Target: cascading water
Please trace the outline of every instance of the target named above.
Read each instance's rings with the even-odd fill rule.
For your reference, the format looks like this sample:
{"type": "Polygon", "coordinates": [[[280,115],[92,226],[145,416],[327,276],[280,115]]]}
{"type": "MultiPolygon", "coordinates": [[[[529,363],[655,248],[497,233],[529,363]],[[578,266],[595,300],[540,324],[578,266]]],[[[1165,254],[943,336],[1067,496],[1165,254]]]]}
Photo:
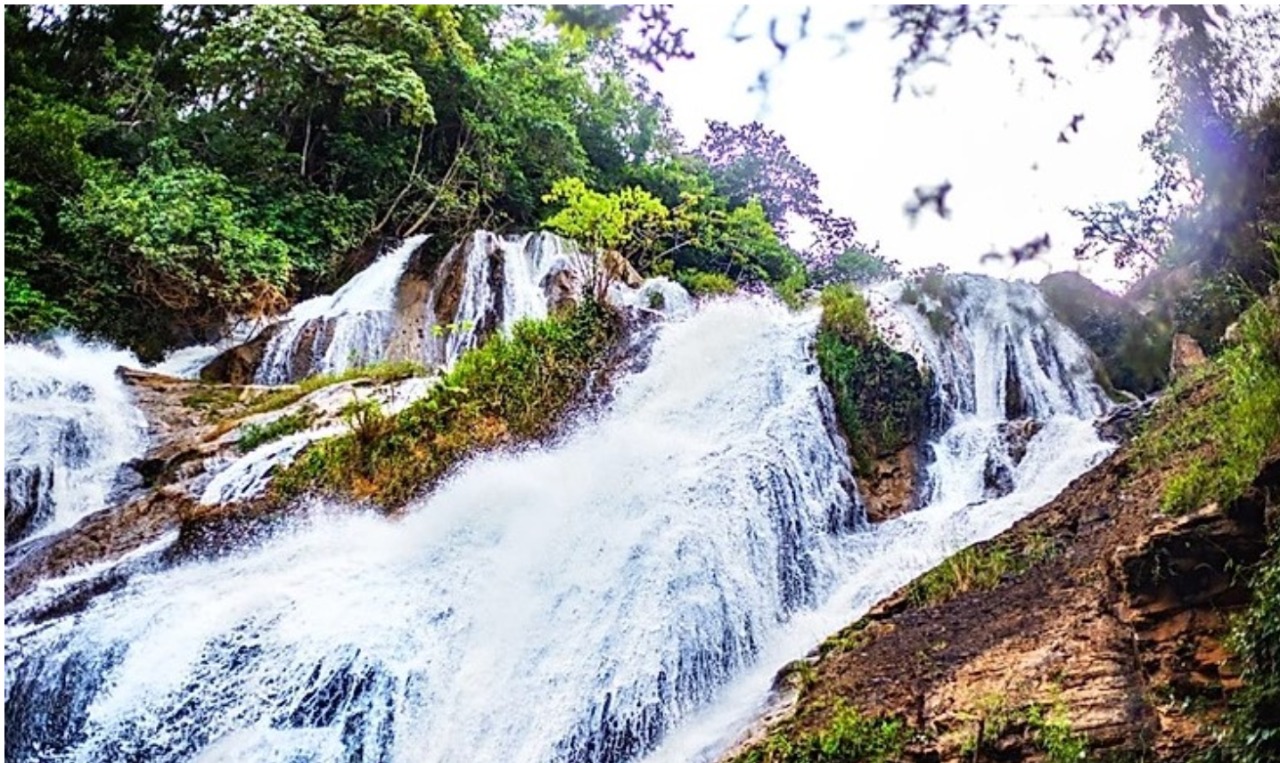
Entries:
{"type": "Polygon", "coordinates": [[[331,295],[321,295],[297,304],[286,315],[279,330],[269,340],[255,379],[259,384],[281,384],[316,373],[339,372],[355,366],[365,365],[383,358],[392,328],[397,284],[412,254],[425,240],[427,236],[415,236],[406,240],[397,248],[381,257],[331,295]]]}
{"type": "Polygon", "coordinates": [[[10,760],[203,760],[622,761],[651,748],[670,725],[711,698],[718,686],[747,665],[793,613],[822,602],[840,578],[841,545],[858,520],[844,446],[830,435],[829,402],[808,352],[814,316],[797,316],[763,300],[714,304],[657,336],[647,368],[623,382],[612,405],[554,447],[479,459],[394,524],[368,515],[327,517],[242,555],[137,577],[126,589],[107,594],[81,615],[31,627],[11,622],[6,648],[6,754],[10,760]]]}
{"type": "Polygon", "coordinates": [[[5,441],[6,545],[67,527],[86,514],[106,507],[121,465],[141,455],[146,442],[146,424],[114,370],[121,365],[138,365],[132,354],[82,342],[62,334],[41,345],[5,344],[5,441]]]}
{"type": "Polygon", "coordinates": [[[994,536],[1057,495],[1075,478],[1102,459],[1113,447],[1099,439],[1092,420],[1110,406],[1096,382],[1088,348],[1055,319],[1034,286],[979,276],[953,275],[941,280],[938,297],[931,297],[901,283],[888,284],[871,294],[873,306],[881,313],[881,331],[919,359],[932,375],[940,416],[927,448],[931,457],[922,488],[923,508],[850,537],[842,587],[819,608],[793,619],[753,667],[724,689],[715,705],[692,719],[648,759],[651,763],[713,760],[752,720],[766,710],[770,683],[777,670],[902,586],[963,547],[994,536]]]}
{"type": "Polygon", "coordinates": [[[22,600],[13,605],[6,647],[6,758],[14,760],[625,761],[650,753],[655,761],[711,759],[758,710],[776,669],[901,585],[964,545],[992,536],[1049,499],[1107,452],[1087,419],[1105,406],[1079,345],[1023,287],[975,281],[951,297],[955,320],[940,334],[909,305],[893,308],[927,358],[952,413],[932,444],[931,501],[921,510],[872,528],[863,527],[843,445],[832,436],[830,405],[810,352],[815,319],[754,298],[710,303],[688,319],[662,327],[645,370],[620,381],[614,401],[555,445],[478,459],[395,521],[321,505],[309,523],[230,557],[138,574],[125,587],[104,594],[82,613],[38,623],[24,621],[22,600]],[[992,498],[981,476],[990,450],[1006,451],[1008,490],[992,498]],[[1038,418],[1016,458],[1008,453],[1008,418],[1025,412],[1038,418]],[[1016,388],[1019,407],[1004,404],[1016,388]]]}

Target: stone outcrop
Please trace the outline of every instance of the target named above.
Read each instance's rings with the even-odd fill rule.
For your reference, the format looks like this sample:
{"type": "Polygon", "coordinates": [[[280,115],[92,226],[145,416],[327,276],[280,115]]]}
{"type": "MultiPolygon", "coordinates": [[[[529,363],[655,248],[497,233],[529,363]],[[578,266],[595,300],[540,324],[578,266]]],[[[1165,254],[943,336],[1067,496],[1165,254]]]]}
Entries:
{"type": "Polygon", "coordinates": [[[199,375],[202,380],[207,382],[240,385],[252,384],[267,347],[271,339],[280,329],[280,324],[273,324],[266,327],[245,343],[232,347],[218,355],[201,369],[199,375]]]}
{"type": "Polygon", "coordinates": [[[916,446],[910,445],[875,461],[870,474],[858,479],[868,521],[875,523],[887,520],[917,508],[919,474],[918,451],[916,446]]]}
{"type": "Polygon", "coordinates": [[[1171,379],[1177,378],[1190,369],[1203,365],[1207,359],[1198,342],[1190,335],[1179,333],[1173,336],[1171,345],[1170,374],[1171,379]]]}

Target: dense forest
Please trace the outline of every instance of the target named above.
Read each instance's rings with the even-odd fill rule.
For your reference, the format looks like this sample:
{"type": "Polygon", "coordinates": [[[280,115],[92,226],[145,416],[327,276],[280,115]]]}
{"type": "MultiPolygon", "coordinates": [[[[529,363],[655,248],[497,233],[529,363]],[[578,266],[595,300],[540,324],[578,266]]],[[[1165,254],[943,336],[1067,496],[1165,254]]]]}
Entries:
{"type": "MultiPolygon", "coordinates": [[[[616,31],[566,23],[555,12],[486,6],[197,6],[6,7],[6,333],[11,336],[62,326],[110,339],[152,359],[175,345],[209,338],[231,317],[276,313],[299,298],[336,286],[370,261],[388,239],[427,232],[441,249],[470,229],[552,229],[622,253],[647,272],[671,274],[694,289],[729,289],[735,282],[803,286],[805,266],[783,238],[798,218],[817,226],[819,240],[805,256],[827,261],[856,247],[856,226],[822,206],[814,173],[792,154],[783,138],[759,125],[714,124],[701,146],[685,147],[659,95],[649,87],[616,31]]],[[[854,267],[883,270],[881,261],[857,255],[854,267]]]]}

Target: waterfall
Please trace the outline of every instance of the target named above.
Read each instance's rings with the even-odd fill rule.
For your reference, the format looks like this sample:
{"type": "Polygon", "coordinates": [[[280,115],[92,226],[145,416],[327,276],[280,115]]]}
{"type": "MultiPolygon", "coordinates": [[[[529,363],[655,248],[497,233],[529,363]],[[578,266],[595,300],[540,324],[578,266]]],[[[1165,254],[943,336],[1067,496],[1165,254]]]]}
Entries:
{"type": "Polygon", "coordinates": [[[882,332],[899,348],[912,353],[930,373],[940,414],[925,448],[928,465],[922,488],[922,508],[851,537],[841,586],[822,605],[794,619],[762,653],[760,659],[721,692],[716,702],[693,718],[648,759],[649,763],[683,763],[712,760],[766,709],[772,677],[785,663],[806,653],[825,637],[864,614],[870,607],[961,548],[997,535],[1023,516],[1053,499],[1076,477],[1100,461],[1114,446],[1099,439],[1092,421],[1110,406],[1097,384],[1086,345],[1054,318],[1034,286],[980,276],[952,275],[941,280],[938,297],[911,292],[919,287],[893,282],[868,294],[882,332]]]}
{"type": "Polygon", "coordinates": [[[138,576],[125,589],[106,594],[81,615],[32,626],[11,622],[6,647],[6,757],[55,760],[410,760],[415,761],[626,760],[653,746],[668,727],[712,697],[717,687],[747,665],[792,615],[822,602],[840,579],[841,547],[860,522],[843,445],[829,434],[830,404],[809,354],[815,315],[793,315],[777,304],[746,300],[713,304],[658,334],[647,368],[622,382],[612,403],[556,445],[477,459],[397,522],[339,509],[242,555],[138,576]]]}
{"type": "MultiPolygon", "coordinates": [[[[795,314],[762,297],[715,301],[659,327],[646,367],[618,381],[613,399],[554,443],[474,459],[395,521],[318,500],[309,518],[257,546],[221,558],[141,571],[76,614],[32,622],[22,599],[10,605],[6,646],[6,759],[65,761],[601,761],[713,759],[760,709],[774,671],[958,548],[994,535],[1051,498],[1107,452],[1089,419],[1106,406],[1077,340],[1042,311],[1038,297],[1017,285],[961,279],[948,307],[955,319],[936,327],[914,307],[892,300],[891,311],[937,383],[939,398],[952,408],[931,438],[930,499],[923,509],[870,528],[864,524],[844,445],[833,433],[831,403],[811,355],[816,312],[795,314]],[[1001,454],[1000,490],[984,479],[992,453],[1001,454]]],[[[469,296],[454,314],[499,325],[509,317],[505,283],[537,283],[546,296],[560,256],[544,241],[494,239],[454,249],[455,264],[482,298],[469,296]],[[498,267],[527,269],[520,280],[492,277],[498,267]]],[[[688,313],[679,293],[655,281],[625,294],[627,304],[688,313]]]]}
{"type": "Polygon", "coordinates": [[[321,295],[295,305],[283,319],[281,327],[269,341],[255,380],[261,384],[278,384],[292,381],[316,373],[334,373],[382,359],[390,336],[396,301],[396,286],[412,254],[426,241],[426,236],[415,236],[405,241],[393,251],[386,253],[331,295],[321,295]]]}
{"type": "MultiPolygon", "coordinates": [[[[502,236],[481,229],[454,246],[428,276],[415,272],[412,277],[429,281],[423,298],[405,298],[402,279],[426,237],[413,237],[372,264],[332,295],[319,296],[298,304],[279,323],[264,352],[254,381],[263,384],[285,384],[315,373],[341,371],[380,360],[403,359],[419,361],[430,367],[450,368],[460,355],[494,332],[509,332],[518,320],[546,318],[553,308],[575,298],[592,260],[572,242],[546,232],[502,236]]],[[[635,286],[614,283],[609,296],[615,304],[639,306],[672,315],[685,314],[692,308],[687,292],[663,277],[635,286]]],[[[217,352],[209,347],[178,351],[160,367],[189,375],[217,352]]]]}
{"type": "Polygon", "coordinates": [[[6,544],[67,527],[85,515],[106,507],[121,465],[141,455],[146,441],[146,424],[114,370],[121,365],[138,365],[133,355],[61,335],[41,344],[5,344],[5,442],[6,544]]]}

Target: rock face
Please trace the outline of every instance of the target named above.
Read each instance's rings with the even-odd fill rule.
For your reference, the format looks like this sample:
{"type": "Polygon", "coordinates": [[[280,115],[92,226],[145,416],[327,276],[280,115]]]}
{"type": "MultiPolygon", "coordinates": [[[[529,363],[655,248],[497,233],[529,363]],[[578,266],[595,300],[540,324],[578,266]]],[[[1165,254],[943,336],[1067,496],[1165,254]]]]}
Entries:
{"type": "Polygon", "coordinates": [[[1172,341],[1170,368],[1170,378],[1176,378],[1188,370],[1204,364],[1207,359],[1202,349],[1194,338],[1186,334],[1174,334],[1172,341]]]}
{"type": "Polygon", "coordinates": [[[1081,337],[1099,359],[1110,382],[1116,387],[1141,396],[1149,394],[1163,387],[1167,380],[1169,360],[1169,330],[1159,321],[1145,315],[1126,299],[1106,291],[1078,273],[1064,272],[1048,275],[1040,282],[1039,287],[1046,301],[1059,319],[1081,337]]]}

